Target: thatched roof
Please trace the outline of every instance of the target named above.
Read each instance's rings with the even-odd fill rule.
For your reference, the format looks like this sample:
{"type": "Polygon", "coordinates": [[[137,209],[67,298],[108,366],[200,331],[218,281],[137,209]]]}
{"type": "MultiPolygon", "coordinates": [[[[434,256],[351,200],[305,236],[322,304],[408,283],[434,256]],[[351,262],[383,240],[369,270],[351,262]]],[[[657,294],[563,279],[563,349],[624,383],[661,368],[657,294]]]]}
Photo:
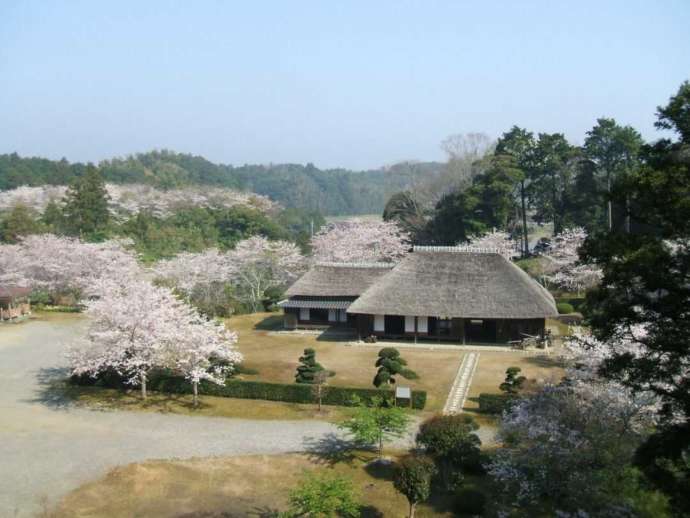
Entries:
{"type": "Polygon", "coordinates": [[[518,267],[498,253],[479,253],[450,248],[434,247],[428,249],[418,248],[399,263],[395,268],[364,292],[348,309],[348,313],[450,317],[516,319],[543,318],[557,315],[554,299],[549,292],[518,267]]]}
{"type": "Polygon", "coordinates": [[[31,293],[31,289],[27,287],[13,286],[0,286],[0,300],[6,301],[27,296],[31,293]]]}
{"type": "Polygon", "coordinates": [[[377,280],[390,271],[393,265],[388,263],[317,263],[285,292],[288,297],[302,296],[331,297],[356,297],[360,295],[377,280]]]}

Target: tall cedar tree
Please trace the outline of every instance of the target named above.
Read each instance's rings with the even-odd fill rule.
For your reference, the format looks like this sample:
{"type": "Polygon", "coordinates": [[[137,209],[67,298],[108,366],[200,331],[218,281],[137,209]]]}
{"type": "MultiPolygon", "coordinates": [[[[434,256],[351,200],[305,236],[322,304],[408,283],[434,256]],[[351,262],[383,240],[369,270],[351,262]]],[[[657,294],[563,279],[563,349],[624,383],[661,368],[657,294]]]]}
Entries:
{"type": "Polygon", "coordinates": [[[520,210],[522,222],[523,255],[529,255],[529,245],[527,221],[528,187],[532,169],[535,144],[533,134],[525,129],[513,126],[508,132],[504,133],[497,143],[495,155],[511,158],[510,168],[512,180],[517,183],[520,202],[520,210]]]}
{"type": "Polygon", "coordinates": [[[635,175],[616,185],[613,191],[613,201],[629,201],[635,233],[612,230],[607,234],[589,237],[581,251],[585,259],[595,261],[602,267],[604,275],[600,288],[587,295],[587,318],[597,338],[615,343],[619,340],[629,338],[634,325],[643,325],[648,333],[642,340],[646,353],[637,358],[620,350],[604,363],[603,374],[638,390],[651,390],[659,396],[663,404],[661,425],[637,453],[637,463],[654,483],[669,495],[679,514],[690,513],[690,357],[690,175],[690,83],[685,82],[667,106],[658,108],[658,127],[675,131],[680,137],[678,141],[665,139],[643,149],[644,165],[635,175]]]}
{"type": "Polygon", "coordinates": [[[106,189],[104,180],[98,168],[89,163],[84,174],[77,179],[69,188],[65,197],[64,211],[67,223],[74,234],[85,237],[94,237],[107,228],[110,216],[108,208],[109,197],[106,189]]]}
{"type": "MultiPolygon", "coordinates": [[[[643,141],[641,135],[632,127],[618,125],[614,119],[601,118],[597,120],[597,125],[587,133],[584,145],[584,152],[586,156],[593,164],[601,180],[605,185],[605,189],[608,194],[607,209],[608,229],[613,230],[613,201],[611,193],[614,182],[633,173],[639,165],[639,154],[643,141]]],[[[626,197],[620,201],[626,207],[630,203],[626,197]]],[[[626,218],[626,229],[629,229],[630,223],[626,218]]]]}
{"type": "Polygon", "coordinates": [[[533,152],[531,179],[529,189],[529,199],[535,210],[535,221],[553,221],[554,234],[560,234],[564,228],[563,216],[566,211],[567,196],[572,179],[577,156],[577,149],[569,144],[563,134],[557,133],[553,134],[539,133],[533,152]]]}

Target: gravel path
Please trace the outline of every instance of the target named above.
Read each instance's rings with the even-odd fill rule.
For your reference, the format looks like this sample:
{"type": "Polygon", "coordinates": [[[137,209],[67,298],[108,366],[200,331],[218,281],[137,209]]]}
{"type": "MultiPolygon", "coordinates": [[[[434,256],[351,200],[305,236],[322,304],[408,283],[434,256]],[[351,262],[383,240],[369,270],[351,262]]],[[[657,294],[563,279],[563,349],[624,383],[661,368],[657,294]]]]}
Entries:
{"type": "Polygon", "coordinates": [[[65,376],[64,344],[78,334],[84,332],[85,320],[78,315],[50,315],[23,323],[0,326],[0,517],[30,516],[39,511],[42,501],[51,502],[89,480],[104,474],[112,467],[146,459],[183,458],[223,455],[295,452],[319,448],[339,443],[335,425],[318,421],[261,421],[130,412],[104,412],[72,407],[54,396],[46,388],[50,382],[65,376]]]}

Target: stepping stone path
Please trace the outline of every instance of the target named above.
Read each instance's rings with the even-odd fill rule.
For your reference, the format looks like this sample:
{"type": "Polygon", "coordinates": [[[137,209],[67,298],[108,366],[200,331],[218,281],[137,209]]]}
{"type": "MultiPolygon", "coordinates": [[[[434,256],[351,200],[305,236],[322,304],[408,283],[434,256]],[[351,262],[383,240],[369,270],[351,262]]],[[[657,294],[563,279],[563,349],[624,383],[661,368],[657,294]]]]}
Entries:
{"type": "Polygon", "coordinates": [[[464,356],[443,410],[443,413],[447,415],[461,413],[463,408],[472,379],[479,359],[480,353],[469,353],[464,356]]]}

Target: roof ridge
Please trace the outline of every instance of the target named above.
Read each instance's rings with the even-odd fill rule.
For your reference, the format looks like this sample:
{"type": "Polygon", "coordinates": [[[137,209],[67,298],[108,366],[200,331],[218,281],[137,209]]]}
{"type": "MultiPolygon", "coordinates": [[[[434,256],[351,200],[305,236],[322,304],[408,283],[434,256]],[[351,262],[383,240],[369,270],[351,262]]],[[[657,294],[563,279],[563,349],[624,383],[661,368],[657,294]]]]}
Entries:
{"type": "Polygon", "coordinates": [[[393,268],[396,263],[373,262],[333,262],[321,261],[314,264],[317,266],[335,267],[350,268],[393,268]]]}
{"type": "Polygon", "coordinates": [[[466,253],[489,254],[497,254],[501,255],[501,248],[495,247],[474,247],[467,245],[445,246],[421,245],[415,245],[413,248],[413,252],[443,252],[466,253]]]}

